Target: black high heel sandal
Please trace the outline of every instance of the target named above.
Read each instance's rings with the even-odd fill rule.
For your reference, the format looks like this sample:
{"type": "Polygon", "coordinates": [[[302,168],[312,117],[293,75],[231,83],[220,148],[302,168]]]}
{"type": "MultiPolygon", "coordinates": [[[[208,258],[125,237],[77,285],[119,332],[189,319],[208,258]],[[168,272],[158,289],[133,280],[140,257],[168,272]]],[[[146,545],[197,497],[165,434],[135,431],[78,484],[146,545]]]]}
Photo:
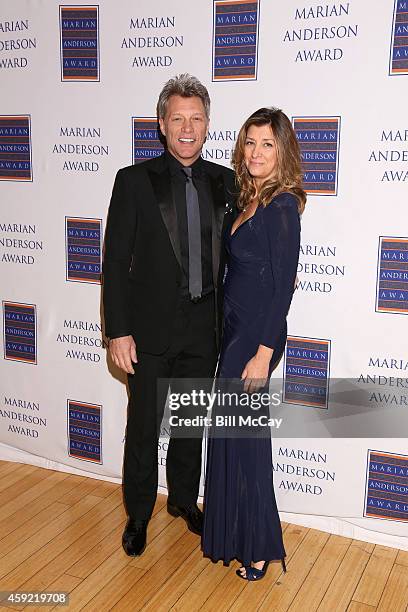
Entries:
{"type": "MultiPolygon", "coordinates": [[[[236,574],[241,578],[246,580],[253,581],[262,579],[266,574],[269,565],[269,561],[265,561],[262,569],[258,569],[251,566],[242,566],[240,569],[236,570],[236,574]],[[244,568],[247,575],[243,576],[240,570],[244,568]]],[[[287,571],[285,560],[283,557],[281,561],[283,573],[286,573],[287,571]]]]}
{"type": "Polygon", "coordinates": [[[243,579],[250,581],[254,581],[262,579],[266,574],[269,565],[269,561],[265,561],[262,569],[258,569],[251,566],[244,566],[246,574],[245,576],[241,574],[240,570],[236,570],[236,575],[243,579]]]}

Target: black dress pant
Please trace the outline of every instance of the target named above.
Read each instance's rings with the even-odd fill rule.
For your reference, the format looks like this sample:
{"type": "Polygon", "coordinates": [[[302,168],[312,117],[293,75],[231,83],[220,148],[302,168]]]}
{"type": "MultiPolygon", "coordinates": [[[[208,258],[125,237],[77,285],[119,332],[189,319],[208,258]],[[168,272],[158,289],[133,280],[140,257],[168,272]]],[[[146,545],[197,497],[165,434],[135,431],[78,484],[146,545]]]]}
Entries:
{"type": "MultiPolygon", "coordinates": [[[[208,378],[212,379],[216,367],[217,355],[215,336],[215,313],[214,294],[210,294],[197,303],[193,303],[187,298],[181,298],[176,314],[171,345],[162,355],[154,355],[137,351],[138,363],[134,365],[135,374],[128,377],[130,395],[124,457],[123,484],[125,503],[128,515],[135,519],[150,519],[156,499],[158,482],[158,434],[163,415],[168,388],[158,384],[158,379],[208,378]]],[[[185,506],[196,503],[198,495],[201,470],[201,455],[202,441],[199,437],[186,438],[170,437],[166,463],[166,472],[169,495],[168,500],[171,504],[185,506]]]]}

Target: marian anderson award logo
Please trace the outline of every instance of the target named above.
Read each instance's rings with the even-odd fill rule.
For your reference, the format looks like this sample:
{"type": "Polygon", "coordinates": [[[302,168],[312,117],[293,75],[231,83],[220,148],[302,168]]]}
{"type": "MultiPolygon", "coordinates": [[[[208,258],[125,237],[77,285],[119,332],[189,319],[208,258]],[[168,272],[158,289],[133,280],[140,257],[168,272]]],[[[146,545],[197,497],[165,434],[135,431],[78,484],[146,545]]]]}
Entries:
{"type": "Polygon", "coordinates": [[[33,364],[37,364],[37,348],[36,341],[37,337],[36,322],[36,305],[10,302],[3,302],[3,320],[4,342],[4,358],[7,360],[18,361],[33,364]]]}
{"type": "Polygon", "coordinates": [[[102,219],[91,219],[72,217],[66,217],[66,280],[87,283],[92,283],[101,284],[101,279],[102,227],[102,219]]]}
{"type": "Polygon", "coordinates": [[[30,115],[0,115],[0,180],[13,181],[32,181],[31,142],[30,115]]]}
{"type": "Polygon", "coordinates": [[[372,450],[368,450],[367,473],[364,512],[364,516],[371,518],[394,520],[408,522],[408,456],[404,455],[372,450]]]}
{"type": "Polygon", "coordinates": [[[398,314],[408,314],[408,238],[384,237],[379,237],[379,244],[377,283],[376,308],[376,312],[384,312],[398,314]]]}
{"type": "Polygon", "coordinates": [[[293,125],[300,147],[304,180],[304,189],[308,194],[319,195],[337,195],[338,162],[340,127],[340,117],[292,117],[293,125]]]}
{"type": "Polygon", "coordinates": [[[67,400],[68,422],[68,453],[71,457],[96,463],[102,463],[101,445],[102,437],[102,406],[71,400],[67,400]]]}
{"type": "Polygon", "coordinates": [[[259,29],[259,0],[214,0],[213,9],[212,81],[233,80],[255,80],[257,76],[257,64],[259,29]]]}
{"type": "Polygon", "coordinates": [[[284,363],[284,382],[283,399],[285,403],[322,408],[328,408],[330,358],[330,340],[289,336],[287,340],[284,363]]]}
{"type": "Polygon", "coordinates": [[[61,65],[61,81],[99,81],[99,21],[98,6],[60,6],[60,43],[61,65]]]}
{"type": "Polygon", "coordinates": [[[151,117],[132,117],[132,160],[134,164],[140,162],[145,161],[158,156],[161,155],[164,150],[163,144],[160,140],[157,118],[151,117]]]}
{"type": "Polygon", "coordinates": [[[408,75],[408,0],[396,0],[395,3],[391,41],[390,61],[389,72],[390,75],[408,75]]]}

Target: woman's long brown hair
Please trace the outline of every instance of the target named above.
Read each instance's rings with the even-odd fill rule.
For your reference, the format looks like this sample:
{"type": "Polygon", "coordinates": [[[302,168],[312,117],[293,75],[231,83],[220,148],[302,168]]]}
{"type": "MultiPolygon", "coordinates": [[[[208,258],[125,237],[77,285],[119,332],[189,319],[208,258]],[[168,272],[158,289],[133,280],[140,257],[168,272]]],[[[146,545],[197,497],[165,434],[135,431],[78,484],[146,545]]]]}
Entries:
{"type": "Polygon", "coordinates": [[[240,210],[245,209],[254,198],[258,198],[258,205],[267,206],[275,196],[284,192],[291,192],[298,198],[299,214],[304,211],[306,200],[306,194],[303,188],[303,176],[301,168],[300,149],[295,133],[289,119],[280,109],[272,108],[261,108],[252,114],[245,122],[239,132],[233,156],[232,162],[236,175],[237,182],[240,189],[237,205],[240,210]],[[274,176],[266,180],[258,193],[253,179],[247,170],[244,159],[245,144],[248,130],[251,125],[270,125],[275,142],[277,158],[277,167],[274,176]]]}

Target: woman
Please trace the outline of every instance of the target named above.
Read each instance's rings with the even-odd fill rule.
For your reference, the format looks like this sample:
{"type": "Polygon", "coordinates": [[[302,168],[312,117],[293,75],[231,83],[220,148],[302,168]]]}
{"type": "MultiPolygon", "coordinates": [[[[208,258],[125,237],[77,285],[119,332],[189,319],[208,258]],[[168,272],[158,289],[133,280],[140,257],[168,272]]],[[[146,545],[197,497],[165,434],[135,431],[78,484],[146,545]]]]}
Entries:
{"type": "MultiPolygon", "coordinates": [[[[243,379],[244,390],[252,391],[266,385],[284,350],[287,334],[286,318],[293,294],[300,246],[300,214],[304,209],[306,196],[303,190],[299,146],[289,119],[280,109],[261,108],[249,117],[239,132],[233,159],[239,191],[237,214],[233,215],[223,240],[227,254],[227,272],[224,284],[224,332],[217,379],[243,379]]],[[[228,563],[236,557],[243,563],[237,574],[241,579],[258,580],[264,576],[270,560],[281,560],[285,572],[285,553],[280,522],[273,489],[270,430],[267,436],[239,438],[210,437],[208,450],[202,547],[205,556],[228,563]]]]}

